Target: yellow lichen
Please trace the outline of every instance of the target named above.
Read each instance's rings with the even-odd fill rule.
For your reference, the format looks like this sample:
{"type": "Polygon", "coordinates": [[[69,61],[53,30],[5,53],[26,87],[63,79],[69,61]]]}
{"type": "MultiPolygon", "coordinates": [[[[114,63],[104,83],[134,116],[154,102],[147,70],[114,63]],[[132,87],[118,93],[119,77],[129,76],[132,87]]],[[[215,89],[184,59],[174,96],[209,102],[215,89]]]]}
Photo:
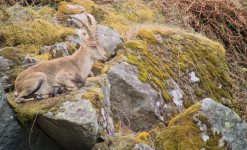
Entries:
{"type": "Polygon", "coordinates": [[[178,115],[170,121],[168,127],[164,129],[163,130],[154,140],[154,144],[157,150],[158,149],[179,149],[183,150],[198,149],[198,150],[202,148],[209,149],[222,149],[218,147],[218,142],[221,136],[216,133],[215,135],[210,128],[211,126],[208,122],[206,117],[203,116],[199,114],[201,104],[196,104],[191,107],[182,113],[178,115]],[[203,124],[206,124],[209,129],[207,130],[207,134],[209,134],[210,138],[211,139],[206,142],[204,142],[202,138],[200,128],[197,124],[198,123],[194,120],[193,116],[198,116],[199,120],[201,120],[203,124]],[[207,142],[210,141],[210,143],[207,142]]]}
{"type": "Polygon", "coordinates": [[[25,56],[25,54],[17,49],[13,47],[6,47],[2,49],[0,49],[0,56],[2,56],[7,59],[9,59],[18,64],[18,66],[21,62],[21,61],[25,56]]]}
{"type": "Polygon", "coordinates": [[[102,102],[101,101],[104,97],[104,95],[101,90],[100,88],[88,88],[90,89],[86,89],[86,93],[84,93],[81,97],[81,99],[85,99],[90,101],[95,109],[96,109],[97,112],[99,112],[103,106],[102,102]]]}
{"type": "Polygon", "coordinates": [[[56,11],[54,8],[48,7],[42,7],[42,8],[38,10],[38,13],[43,16],[47,16],[52,17],[55,15],[56,11]]]}
{"type": "Polygon", "coordinates": [[[153,8],[150,8],[141,1],[137,0],[126,0],[117,2],[117,6],[114,6],[110,4],[104,4],[98,5],[93,3],[93,1],[89,0],[76,0],[72,2],[60,2],[59,5],[57,15],[59,19],[64,21],[68,19],[67,15],[72,14],[81,13],[80,10],[68,8],[66,5],[68,4],[79,5],[83,6],[86,10],[86,12],[92,14],[100,24],[104,24],[119,31],[120,33],[124,33],[128,30],[131,25],[138,23],[152,23],[157,22],[161,23],[164,22],[164,17],[160,14],[156,12],[157,10],[153,8]]]}
{"type": "MultiPolygon", "coordinates": [[[[171,97],[168,89],[173,88],[173,85],[166,84],[169,78],[178,82],[179,77],[184,82],[179,81],[181,85],[188,84],[194,89],[195,89],[196,99],[200,100],[202,98],[206,95],[218,100],[221,101],[221,97],[232,99],[231,94],[231,81],[228,73],[229,69],[227,67],[224,57],[225,51],[223,47],[218,43],[199,35],[186,33],[179,31],[174,32],[170,30],[144,29],[137,34],[135,39],[126,43],[126,51],[125,55],[128,59],[124,60],[138,67],[138,77],[142,82],[147,82],[162,95],[167,102],[171,100],[171,97]],[[200,79],[199,86],[192,84],[189,80],[190,77],[187,71],[191,72],[193,68],[196,70],[196,74],[200,79]],[[224,85],[220,89],[218,85],[224,85]],[[185,77],[184,74],[188,74],[185,77]]],[[[189,102],[185,99],[184,103],[192,105],[194,102],[189,102]]]]}
{"type": "Polygon", "coordinates": [[[139,141],[148,145],[150,145],[151,136],[150,135],[148,132],[140,132],[142,133],[138,133],[137,138],[139,141]]]}
{"type": "Polygon", "coordinates": [[[55,97],[51,97],[44,100],[36,101],[28,101],[24,103],[17,103],[15,102],[15,98],[13,93],[8,93],[7,96],[8,103],[13,107],[15,112],[15,116],[20,123],[25,126],[29,122],[37,115],[40,114],[44,114],[48,112],[52,112],[55,116],[56,113],[58,113],[60,107],[64,102],[69,101],[73,101],[75,102],[79,100],[73,96],[76,94],[78,94],[78,91],[73,91],[68,94],[62,94],[55,97]]]}
{"type": "Polygon", "coordinates": [[[41,61],[47,61],[51,59],[51,54],[49,53],[45,53],[47,54],[44,54],[36,56],[34,57],[41,61]]]}

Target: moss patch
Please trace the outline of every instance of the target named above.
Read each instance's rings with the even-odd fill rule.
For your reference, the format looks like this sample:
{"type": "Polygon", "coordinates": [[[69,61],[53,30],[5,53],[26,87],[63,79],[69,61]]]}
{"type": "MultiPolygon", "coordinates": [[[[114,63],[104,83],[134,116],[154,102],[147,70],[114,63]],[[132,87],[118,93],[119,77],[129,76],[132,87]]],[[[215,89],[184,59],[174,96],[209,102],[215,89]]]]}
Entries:
{"type": "Polygon", "coordinates": [[[108,25],[110,27],[119,31],[121,34],[126,32],[133,24],[142,23],[162,23],[164,22],[164,18],[156,9],[152,8],[150,8],[141,1],[137,0],[121,0],[117,2],[117,6],[114,6],[110,4],[103,4],[99,5],[90,0],[75,0],[77,1],[69,2],[63,2],[59,3],[59,7],[58,9],[57,16],[63,20],[63,21],[67,20],[68,16],[69,15],[74,14],[81,13],[81,9],[72,9],[67,7],[66,5],[68,4],[79,5],[83,6],[86,10],[86,12],[92,14],[100,24],[108,25]]]}
{"type": "Polygon", "coordinates": [[[42,8],[38,10],[38,13],[43,16],[46,16],[51,17],[55,16],[56,10],[54,8],[48,7],[42,7],[42,8]]]}
{"type": "Polygon", "coordinates": [[[139,142],[141,142],[147,145],[150,145],[151,135],[147,132],[142,132],[137,135],[137,140],[138,138],[139,142]]]}
{"type": "MultiPolygon", "coordinates": [[[[45,45],[51,45],[63,41],[66,36],[71,35],[77,35],[73,29],[66,28],[54,23],[52,16],[55,10],[49,7],[45,8],[37,9],[37,12],[34,8],[28,7],[14,6],[6,9],[6,14],[11,15],[14,11],[14,17],[15,19],[10,22],[12,23],[7,24],[4,30],[3,30],[1,42],[3,42],[7,46],[18,47],[18,49],[26,53],[32,53],[38,55],[40,48],[45,45]]],[[[5,18],[0,18],[1,26],[3,26],[2,22],[5,18]]]]}
{"type": "Polygon", "coordinates": [[[201,133],[200,128],[197,124],[197,123],[192,116],[199,115],[199,113],[201,104],[196,104],[191,107],[171,120],[167,128],[165,129],[155,138],[154,143],[156,148],[159,149],[176,149],[180,150],[199,149],[203,148],[208,149],[212,149],[216,150],[221,148],[218,147],[218,142],[221,136],[216,134],[213,134],[212,130],[210,129],[211,125],[208,123],[207,118],[201,115],[200,115],[199,119],[202,120],[202,123],[207,125],[208,129],[209,127],[207,134],[211,135],[210,136],[210,139],[205,142],[203,140],[201,136],[201,133]]]}
{"type": "MultiPolygon", "coordinates": [[[[202,36],[193,34],[185,33],[180,31],[174,32],[170,30],[165,31],[156,29],[148,30],[143,29],[136,35],[136,39],[129,41],[126,45],[125,57],[127,57],[126,61],[138,67],[139,73],[138,77],[141,81],[149,83],[152,87],[158,91],[161,91],[161,94],[167,102],[171,100],[171,94],[168,92],[172,90],[173,86],[168,84],[168,79],[172,79],[179,83],[182,89],[187,89],[182,86],[189,85],[196,91],[196,99],[200,101],[202,97],[210,97],[216,99],[220,102],[222,97],[224,97],[232,100],[234,106],[234,101],[232,98],[231,80],[228,73],[229,70],[225,61],[225,50],[219,43],[212,41],[202,36]],[[199,85],[190,83],[189,72],[194,71],[201,81],[199,85]]],[[[183,102],[190,105],[184,107],[188,107],[194,103],[189,101],[187,97],[183,102]]],[[[186,96],[190,95],[187,90],[184,90],[186,96]]]]}
{"type": "Polygon", "coordinates": [[[105,142],[98,144],[97,143],[97,148],[109,149],[124,150],[130,150],[135,149],[136,140],[134,136],[132,135],[128,135],[124,136],[119,136],[112,138],[111,143],[109,144],[105,142]]]}
{"type": "Polygon", "coordinates": [[[25,56],[25,54],[17,49],[13,47],[6,47],[2,49],[0,49],[0,56],[2,56],[7,59],[11,60],[17,64],[20,65],[21,61],[25,56]]]}
{"type": "Polygon", "coordinates": [[[79,100],[74,97],[75,94],[78,94],[78,91],[74,91],[67,94],[63,94],[56,97],[48,98],[44,100],[36,101],[28,101],[24,103],[16,103],[15,100],[13,93],[7,93],[7,99],[10,106],[14,108],[15,114],[16,119],[20,122],[20,124],[24,126],[28,123],[33,120],[35,116],[40,114],[44,114],[48,112],[52,112],[54,116],[57,112],[58,113],[60,107],[64,102],[69,101],[73,101],[75,102],[79,100]]]}

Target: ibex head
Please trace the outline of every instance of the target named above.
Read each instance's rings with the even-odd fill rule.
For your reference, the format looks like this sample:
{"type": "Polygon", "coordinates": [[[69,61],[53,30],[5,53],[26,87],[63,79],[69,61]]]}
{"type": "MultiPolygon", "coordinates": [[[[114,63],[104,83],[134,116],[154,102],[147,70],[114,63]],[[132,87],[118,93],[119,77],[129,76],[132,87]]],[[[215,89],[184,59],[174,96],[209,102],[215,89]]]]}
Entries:
{"type": "Polygon", "coordinates": [[[75,17],[70,16],[70,18],[72,18],[80,22],[86,29],[88,34],[85,39],[82,39],[82,43],[81,48],[87,49],[88,51],[91,55],[90,55],[93,59],[97,60],[101,60],[106,61],[108,58],[108,56],[103,47],[99,39],[98,40],[97,27],[97,23],[95,19],[92,15],[88,14],[86,14],[89,19],[90,19],[92,25],[91,28],[91,30],[84,20],[79,19],[75,17]]]}

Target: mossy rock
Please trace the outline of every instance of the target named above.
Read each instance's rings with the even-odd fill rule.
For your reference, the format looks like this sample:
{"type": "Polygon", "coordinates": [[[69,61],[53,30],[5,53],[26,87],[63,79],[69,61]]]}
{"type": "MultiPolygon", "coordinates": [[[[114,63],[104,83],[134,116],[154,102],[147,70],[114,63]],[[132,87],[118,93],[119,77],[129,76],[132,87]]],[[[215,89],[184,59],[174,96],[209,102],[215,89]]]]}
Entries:
{"type": "MultiPolygon", "coordinates": [[[[11,15],[11,11],[15,12],[14,14],[16,19],[11,22],[11,24],[7,24],[4,29],[2,34],[2,38],[0,42],[2,43],[4,42],[6,46],[11,46],[16,47],[25,53],[30,53],[38,55],[40,48],[45,45],[51,45],[62,41],[69,35],[77,35],[73,29],[67,28],[57,24],[54,24],[52,17],[48,17],[46,16],[51,15],[55,12],[53,8],[43,8],[35,10],[34,8],[30,7],[23,7],[19,6],[7,8],[6,13],[11,15]],[[44,13],[48,13],[45,16],[44,13]]],[[[0,18],[1,22],[2,24],[2,18],[0,18]]]]}
{"type": "Polygon", "coordinates": [[[203,97],[211,97],[222,103],[221,99],[226,98],[231,100],[231,103],[224,104],[237,108],[237,105],[232,96],[232,85],[227,65],[225,59],[225,50],[221,44],[210,40],[200,35],[187,33],[180,31],[165,30],[151,29],[143,29],[137,34],[135,39],[126,43],[125,57],[124,61],[125,61],[138,67],[139,73],[138,77],[141,81],[149,83],[152,87],[158,91],[161,91],[160,95],[161,95],[167,103],[172,100],[171,90],[175,87],[168,82],[171,79],[178,83],[181,89],[185,91],[185,95],[183,98],[183,105],[187,108],[195,102],[188,100],[190,95],[187,87],[189,86],[194,90],[195,94],[193,99],[198,101],[203,97]],[[193,83],[190,79],[190,72],[196,71],[196,75],[200,78],[200,83],[193,83]]]}
{"type": "Polygon", "coordinates": [[[119,34],[124,34],[131,26],[138,23],[138,24],[151,23],[164,23],[164,21],[165,17],[160,14],[157,10],[153,8],[149,8],[144,2],[136,0],[128,0],[122,1],[117,3],[117,7],[110,4],[95,4],[93,1],[89,0],[80,0],[82,1],[64,2],[60,2],[57,14],[58,18],[62,21],[66,21],[68,19],[68,15],[81,13],[81,9],[72,9],[67,7],[66,5],[68,4],[82,6],[85,8],[86,12],[92,14],[96,19],[99,24],[107,25],[111,28],[118,30],[119,34]]]}
{"type": "MultiPolygon", "coordinates": [[[[61,21],[67,21],[69,15],[80,14],[84,12],[85,12],[84,6],[82,5],[86,3],[84,2],[85,3],[77,1],[75,2],[60,2],[58,6],[58,10],[56,14],[57,18],[61,21]]],[[[91,4],[95,4],[91,1],[90,2],[91,4]]]]}
{"type": "Polygon", "coordinates": [[[135,24],[142,24],[147,23],[151,24],[156,23],[164,23],[164,21],[165,17],[160,14],[155,8],[151,8],[149,7],[141,1],[135,0],[126,0],[124,1],[118,2],[116,7],[112,7],[114,6],[108,4],[102,5],[100,5],[98,9],[100,16],[96,14],[95,14],[100,22],[101,23],[107,25],[112,28],[118,30],[120,34],[123,34],[130,29],[131,26],[135,24]]]}
{"type": "Polygon", "coordinates": [[[0,49],[0,56],[2,56],[7,59],[11,60],[17,64],[20,65],[22,60],[24,60],[25,54],[16,48],[12,47],[6,47],[2,49],[0,49]]]}
{"type": "Polygon", "coordinates": [[[178,115],[170,121],[168,127],[164,128],[154,139],[154,144],[156,149],[179,149],[183,150],[196,149],[212,149],[216,150],[227,149],[245,149],[247,145],[247,138],[245,135],[247,132],[247,125],[235,112],[219,103],[209,98],[205,98],[201,102],[194,105],[189,108],[182,113],[178,115]]]}
{"type": "Polygon", "coordinates": [[[104,64],[100,62],[96,62],[98,63],[94,63],[91,70],[94,76],[95,76],[99,75],[104,67],[104,64]]]}
{"type": "Polygon", "coordinates": [[[50,7],[42,7],[42,8],[38,10],[38,13],[43,16],[54,17],[56,12],[56,10],[54,8],[50,7]]]}
{"type": "MultiPolygon", "coordinates": [[[[181,150],[198,149],[198,150],[203,148],[208,149],[222,149],[218,147],[218,142],[221,137],[221,136],[216,133],[216,134],[213,133],[211,129],[208,129],[211,141],[215,141],[211,144],[207,144],[207,143],[203,141],[201,133],[200,128],[197,124],[198,123],[194,120],[194,116],[200,111],[200,104],[196,104],[191,107],[171,120],[167,128],[164,129],[154,140],[155,147],[158,149],[176,149],[181,150]]],[[[206,120],[204,116],[202,116],[204,123],[207,123],[207,118],[206,120]]]]}
{"type": "Polygon", "coordinates": [[[17,103],[15,102],[15,98],[13,93],[7,93],[7,99],[10,106],[14,108],[15,114],[16,119],[20,122],[20,124],[24,126],[28,124],[29,122],[33,120],[35,116],[40,114],[44,114],[48,112],[52,112],[54,115],[60,111],[59,109],[61,105],[65,102],[70,101],[75,102],[79,100],[73,96],[79,93],[79,91],[74,91],[68,94],[64,94],[54,97],[53,97],[38,101],[28,101],[24,103],[17,103]]]}

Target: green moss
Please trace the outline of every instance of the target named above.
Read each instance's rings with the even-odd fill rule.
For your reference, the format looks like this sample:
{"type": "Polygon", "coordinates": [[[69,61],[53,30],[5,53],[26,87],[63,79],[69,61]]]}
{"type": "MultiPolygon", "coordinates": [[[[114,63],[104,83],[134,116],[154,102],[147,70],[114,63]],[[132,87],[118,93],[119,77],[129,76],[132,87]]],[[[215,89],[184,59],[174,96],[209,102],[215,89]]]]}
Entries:
{"type": "Polygon", "coordinates": [[[15,102],[15,98],[13,93],[8,93],[7,95],[8,103],[13,107],[15,112],[15,116],[20,123],[20,124],[24,126],[28,124],[29,122],[33,120],[36,115],[40,114],[44,114],[48,112],[52,112],[53,114],[54,115],[58,113],[60,107],[64,102],[69,101],[73,101],[75,102],[79,100],[74,97],[75,94],[78,94],[78,91],[72,91],[74,92],[70,92],[69,95],[67,95],[63,94],[56,97],[48,98],[44,100],[36,101],[28,101],[24,103],[17,103],[15,102]]]}
{"type": "MultiPolygon", "coordinates": [[[[225,50],[219,43],[212,41],[202,36],[193,34],[186,33],[179,31],[174,32],[170,30],[164,31],[156,29],[146,29],[140,31],[136,36],[136,38],[126,43],[126,51],[125,55],[128,59],[124,60],[138,67],[138,78],[142,81],[148,83],[162,95],[164,99],[168,102],[172,99],[169,92],[173,85],[165,84],[169,79],[173,79],[178,83],[179,81],[182,89],[185,84],[190,85],[195,91],[195,100],[201,100],[204,96],[213,98],[221,102],[222,97],[234,100],[232,98],[231,80],[229,75],[229,71],[225,59],[225,50]],[[196,70],[196,74],[200,79],[199,86],[191,83],[189,73],[196,70]],[[221,89],[218,85],[222,85],[221,89]]],[[[195,102],[188,99],[185,103],[189,106],[195,102]]],[[[186,95],[189,95],[188,90],[186,95]]]]}
{"type": "Polygon", "coordinates": [[[75,34],[75,32],[70,29],[68,29],[60,27],[59,28],[55,26],[49,22],[41,19],[36,19],[32,21],[30,21],[22,22],[22,25],[14,24],[7,25],[4,31],[3,32],[3,36],[6,41],[6,45],[10,46],[23,45],[31,45],[36,46],[51,45],[61,41],[62,39],[63,38],[69,34],[75,34]]]}
{"type": "Polygon", "coordinates": [[[90,88],[86,90],[86,93],[81,96],[82,99],[91,100],[89,101],[93,104],[94,108],[99,111],[99,109],[103,107],[103,103],[102,105],[101,101],[104,97],[104,94],[102,93],[100,88],[90,88]]]}
{"type": "Polygon", "coordinates": [[[132,135],[127,135],[123,136],[117,136],[111,139],[110,143],[105,142],[97,144],[97,148],[102,149],[108,149],[125,150],[134,150],[135,148],[135,144],[137,143],[135,137],[132,135]]]}
{"type": "Polygon", "coordinates": [[[97,74],[101,74],[101,72],[105,65],[103,63],[99,62],[95,63],[94,63],[91,70],[93,72],[94,76],[99,75],[97,74]]]}
{"type": "Polygon", "coordinates": [[[39,14],[46,17],[46,16],[51,17],[53,17],[55,15],[56,11],[54,8],[50,7],[44,7],[38,10],[38,12],[39,14]]]}
{"type": "Polygon", "coordinates": [[[188,149],[186,150],[195,149],[199,149],[203,148],[208,149],[216,149],[214,150],[221,149],[218,146],[219,139],[221,138],[221,135],[217,134],[218,133],[214,134],[211,129],[211,126],[206,117],[198,113],[200,109],[201,104],[196,104],[191,107],[182,113],[178,115],[173,119],[170,121],[168,127],[164,129],[160,133],[156,138],[155,137],[154,144],[156,149],[174,149],[183,150],[188,149]],[[208,142],[204,142],[201,136],[201,133],[200,128],[197,124],[193,117],[196,116],[203,123],[201,124],[206,124],[207,128],[208,128],[206,132],[210,136],[209,140],[206,141],[208,142]]]}
{"type": "Polygon", "coordinates": [[[142,133],[138,133],[137,138],[139,141],[140,142],[144,143],[145,144],[150,145],[151,136],[150,133],[146,132],[140,132],[142,133]]]}
{"type": "Polygon", "coordinates": [[[132,25],[139,23],[163,23],[164,21],[164,17],[153,8],[149,8],[144,2],[137,0],[128,0],[122,1],[117,2],[117,6],[113,6],[112,4],[104,4],[98,5],[93,3],[93,1],[89,0],[73,0],[75,1],[69,3],[65,2],[60,2],[59,5],[57,15],[60,20],[67,20],[67,15],[70,14],[75,14],[80,13],[80,10],[75,9],[71,9],[66,6],[68,4],[74,4],[74,5],[78,4],[83,6],[86,10],[86,12],[92,14],[100,24],[108,25],[108,26],[117,30],[121,33],[125,33],[132,25]]]}
{"type": "Polygon", "coordinates": [[[18,64],[18,66],[21,62],[21,61],[25,56],[26,55],[17,49],[13,47],[6,47],[2,49],[0,49],[0,56],[2,56],[7,59],[9,59],[18,64]]]}

